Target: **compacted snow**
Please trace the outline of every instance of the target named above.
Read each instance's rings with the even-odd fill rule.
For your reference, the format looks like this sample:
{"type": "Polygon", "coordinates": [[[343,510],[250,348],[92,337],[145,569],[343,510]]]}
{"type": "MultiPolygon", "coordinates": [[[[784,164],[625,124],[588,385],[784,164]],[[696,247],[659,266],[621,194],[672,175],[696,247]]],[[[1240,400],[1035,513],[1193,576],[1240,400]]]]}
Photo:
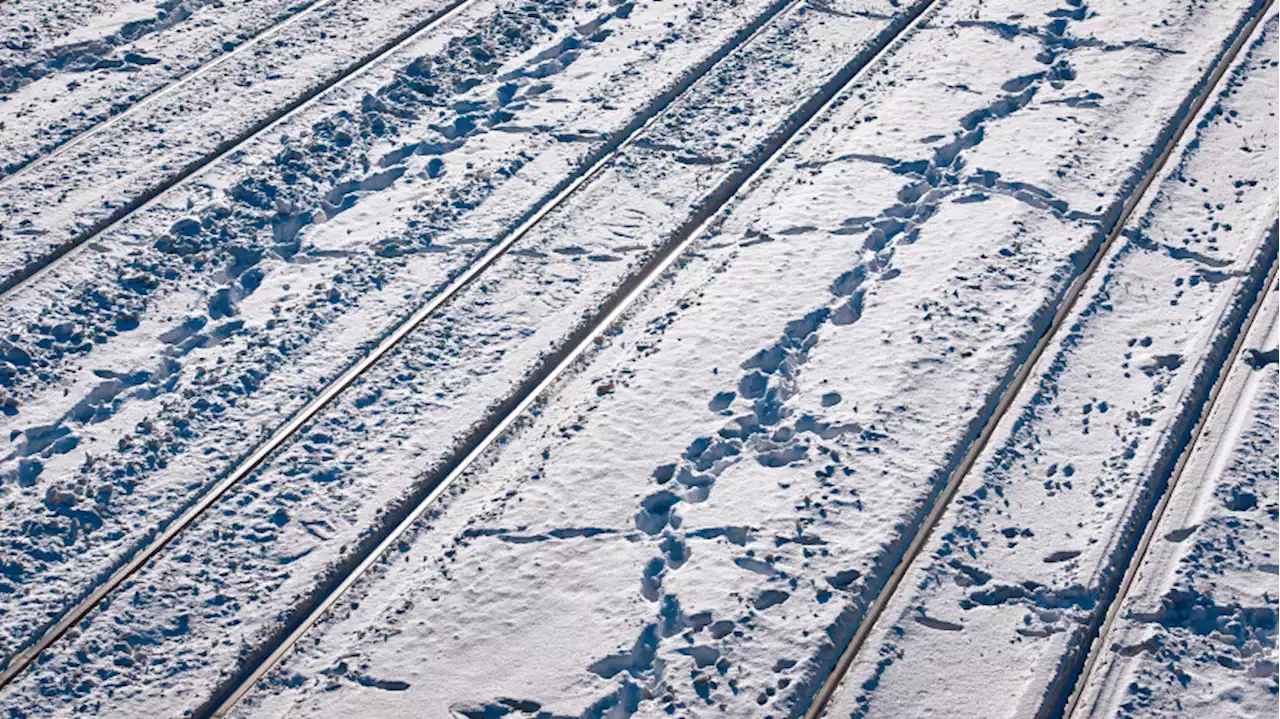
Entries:
{"type": "Polygon", "coordinates": [[[8,716],[464,717],[1265,716],[1277,709],[1276,330],[1278,21],[1265,1],[981,0],[240,0],[11,0],[0,4],[0,362],[0,706],[8,716]]]}

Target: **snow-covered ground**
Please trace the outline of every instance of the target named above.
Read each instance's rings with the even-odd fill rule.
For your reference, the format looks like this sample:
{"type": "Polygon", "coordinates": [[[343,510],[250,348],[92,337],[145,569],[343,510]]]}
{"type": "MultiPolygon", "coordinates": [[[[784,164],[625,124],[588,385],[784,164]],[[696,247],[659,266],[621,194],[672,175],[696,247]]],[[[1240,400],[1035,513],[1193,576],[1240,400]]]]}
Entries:
{"type": "MultiPolygon", "coordinates": [[[[7,611],[6,645],[20,648],[52,616],[137,550],[159,523],[173,516],[422,300],[437,292],[509,225],[516,223],[625,131],[636,110],[664,99],[662,83],[622,85],[617,76],[661,62],[701,61],[718,49],[665,40],[672,33],[667,5],[651,7],[658,16],[584,10],[585,20],[633,23],[644,43],[576,25],[516,56],[509,68],[487,67],[488,85],[467,90],[478,106],[441,127],[438,114],[450,114],[463,100],[453,99],[409,128],[427,139],[383,141],[366,127],[363,143],[335,144],[332,154],[303,155],[266,139],[257,163],[228,159],[224,190],[179,188],[210,197],[199,214],[190,194],[149,209],[91,252],[20,288],[0,312],[9,326],[29,328],[6,348],[12,357],[8,393],[14,411],[0,423],[15,442],[4,460],[9,474],[19,476],[0,538],[28,581],[0,600],[7,611]],[[600,62],[561,93],[554,92],[555,71],[576,55],[585,30],[606,46],[597,49],[608,57],[628,51],[630,64],[600,62]],[[607,105],[616,109],[583,116],[583,107],[607,105]],[[478,122],[466,135],[454,132],[459,122],[478,122]],[[29,531],[31,516],[39,516],[40,532],[29,531]],[[281,202],[297,208],[292,215],[279,212],[281,202]],[[339,180],[345,167],[359,179],[339,180]]],[[[472,85],[468,36],[458,25],[435,45],[445,45],[444,60],[428,54],[430,75],[472,85]],[[463,54],[462,68],[450,68],[447,58],[463,54]]],[[[359,137],[362,126],[385,122],[373,107],[354,122],[349,109],[324,108],[316,132],[327,137],[359,137]]],[[[730,44],[754,17],[723,13],[720,40],[730,44]]],[[[387,97],[421,99],[393,78],[403,68],[390,67],[387,97]]],[[[716,30],[686,11],[685,22],[716,30]]],[[[518,30],[531,22],[520,17],[506,17],[518,30]]],[[[772,125],[748,128],[766,136],[772,125]]]]}
{"type": "MultiPolygon", "coordinates": [[[[1275,264],[1278,187],[1273,166],[1278,150],[1275,85],[1277,18],[1273,13],[1260,27],[1219,92],[1170,161],[1168,169],[1103,262],[1065,326],[1069,328],[1043,356],[912,569],[834,701],[828,716],[1050,716],[1069,688],[1093,629],[1107,608],[1109,586],[1125,568],[1133,542],[1180,453],[1266,272],[1275,264]],[[988,672],[960,670],[978,656],[988,672]],[[921,691],[938,682],[948,683],[945,694],[921,691]]],[[[1274,657],[1262,652],[1256,669],[1275,687],[1274,657]]],[[[1274,631],[1274,620],[1254,617],[1256,631],[1274,631]]],[[[1275,584],[1267,575],[1254,575],[1255,585],[1275,584]]]]}
{"type": "Polygon", "coordinates": [[[1142,559],[1098,655],[1099,663],[1082,693],[1080,716],[1188,714],[1239,717],[1265,716],[1274,708],[1277,689],[1276,637],[1278,601],[1275,581],[1259,575],[1277,575],[1277,447],[1278,386],[1276,373],[1278,288],[1273,281],[1262,306],[1185,466],[1159,522],[1153,526],[1151,546],[1142,559]]]}
{"type": "Polygon", "coordinates": [[[1076,714],[1253,715],[1276,704],[1276,379],[1274,309],[1263,308],[1237,360],[1230,352],[1277,256],[1277,16],[1267,3],[1093,0],[799,0],[158,2],[10,0],[0,55],[0,288],[0,431],[0,650],[17,672],[0,690],[9,716],[206,716],[232,696],[231,716],[521,717],[804,716],[834,688],[825,716],[1054,716],[1082,682],[1076,714]],[[59,637],[47,632],[121,567],[105,600],[59,637]],[[312,403],[354,366],[360,375],[324,407],[312,403]],[[193,520],[162,547],[157,534],[185,512],[193,520]],[[242,463],[265,442],[271,451],[253,469],[242,463]],[[1051,321],[1084,282],[1063,323],[1051,321]]]}
{"type": "Polygon", "coordinates": [[[1267,581],[1263,575],[1277,575],[1277,375],[1274,369],[1277,344],[1276,287],[1273,283],[1266,306],[1227,381],[1225,400],[1216,406],[1163,516],[1154,529],[1154,545],[1145,555],[1100,655],[1102,664],[1091,677],[1082,698],[1081,716],[1186,714],[1240,717],[1265,716],[1274,708],[1277,684],[1275,580],[1267,581]]]}
{"type": "Polygon", "coordinates": [[[314,1],[298,3],[285,0],[252,0],[233,3],[187,0],[148,3],[126,0],[87,2],[36,2],[17,0],[0,5],[0,98],[0,122],[5,123],[6,141],[0,149],[0,178],[6,179],[112,118],[173,86],[191,82],[193,74],[206,74],[235,54],[244,54],[273,37],[273,32],[306,17],[314,1]]]}

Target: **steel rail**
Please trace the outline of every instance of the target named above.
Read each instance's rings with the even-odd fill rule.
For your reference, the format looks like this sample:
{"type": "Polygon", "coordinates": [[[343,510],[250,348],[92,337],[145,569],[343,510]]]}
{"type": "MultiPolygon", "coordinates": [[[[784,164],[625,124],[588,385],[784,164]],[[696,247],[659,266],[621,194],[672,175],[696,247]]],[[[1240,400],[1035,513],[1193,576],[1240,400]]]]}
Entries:
{"type": "Polygon", "coordinates": [[[706,230],[723,216],[722,211],[744,186],[750,186],[763,176],[828,109],[845,100],[841,91],[895,47],[898,40],[919,23],[936,0],[922,0],[898,15],[886,30],[794,114],[789,127],[779,134],[692,219],[674,234],[674,238],[652,256],[646,267],[623,286],[561,352],[546,363],[551,369],[540,373],[533,385],[424,496],[412,504],[411,508],[323,597],[277,644],[221,697],[210,703],[215,707],[207,716],[219,719],[227,716],[252,688],[297,644],[384,555],[392,549],[433,504],[491,448],[501,443],[509,429],[552,389],[556,382],[595,344],[594,340],[620,320],[637,300],[658,281],[706,230]]]}
{"type": "Polygon", "coordinates": [[[1160,152],[1131,192],[1102,242],[1096,245],[1085,269],[1077,275],[1060,301],[1052,319],[1003,391],[976,439],[972,442],[915,532],[905,552],[863,616],[854,634],[803,715],[805,719],[819,719],[822,715],[853,661],[882,615],[914,560],[919,556],[937,524],[945,513],[964,479],[988,444],[997,427],[1070,314],[1080,295],[1150,187],[1158,177],[1186,131],[1198,117],[1205,103],[1253,31],[1272,5],[1273,0],[1265,0],[1264,6],[1238,30],[1233,42],[1212,67],[1207,78],[1202,79],[1199,90],[1160,152]]]}
{"type": "Polygon", "coordinates": [[[357,59],[329,79],[313,86],[236,135],[223,141],[207,152],[136,196],[96,223],[33,260],[13,274],[0,280],[0,300],[52,268],[56,262],[159,199],[165,193],[192,178],[238,148],[308,107],[322,95],[360,77],[378,63],[417,38],[460,14],[470,6],[483,0],[449,0],[444,6],[396,35],[371,52],[357,59]]]}
{"type": "MultiPolygon", "coordinates": [[[[679,97],[685,94],[724,60],[759,36],[781,15],[806,0],[776,0],[715,51],[637,113],[633,120],[617,132],[594,153],[590,164],[549,191],[548,198],[532,210],[521,222],[458,274],[442,289],[406,318],[394,325],[375,347],[349,367],[245,457],[228,474],[202,493],[179,516],[157,526],[156,533],[105,579],[59,617],[36,641],[16,654],[0,672],[0,690],[9,684],[46,650],[86,617],[122,584],[135,575],[183,531],[260,466],[271,455],[414,330],[467,287],[552,212],[565,203],[582,186],[606,168],[645,128],[658,121],[679,97]]],[[[463,0],[453,6],[460,11],[459,6],[479,0],[463,0]]]]}

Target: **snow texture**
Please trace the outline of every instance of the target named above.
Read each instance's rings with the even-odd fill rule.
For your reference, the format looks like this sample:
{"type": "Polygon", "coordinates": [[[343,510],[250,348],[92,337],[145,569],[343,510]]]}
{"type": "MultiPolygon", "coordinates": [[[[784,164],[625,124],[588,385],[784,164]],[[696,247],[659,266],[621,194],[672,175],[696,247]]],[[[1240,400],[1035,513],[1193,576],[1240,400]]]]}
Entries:
{"type": "Polygon", "coordinates": [[[207,716],[403,522],[409,529],[231,710],[235,717],[799,717],[809,711],[859,627],[871,629],[824,716],[1027,716],[1059,714],[1079,682],[1078,716],[1260,716],[1276,708],[1277,376],[1273,269],[1277,250],[1277,13],[1260,0],[289,0],[12,0],[0,3],[0,423],[0,668],[7,665],[209,492],[230,488],[0,691],[0,713],[13,717],[207,716]],[[248,473],[244,459],[412,316],[433,301],[440,306],[248,473]],[[918,556],[905,553],[952,475],[990,421],[995,428],[918,556]],[[1208,78],[1259,13],[1266,13],[1215,87],[1208,78]],[[874,624],[866,612],[904,561],[907,573],[874,624]],[[1040,342],[1046,347],[1005,413],[995,411],[1040,342]],[[1060,332],[1044,336],[1076,280],[1086,283],[1060,332]],[[552,385],[490,443],[510,413],[548,377],[552,385]],[[1167,148],[1173,152],[1139,200],[1135,194],[1167,148]],[[1202,94],[1210,98],[1181,137],[1176,132],[1202,94]],[[1244,320],[1269,289],[1250,335],[1244,320]],[[1150,551],[1134,553],[1150,523],[1150,551]]]}

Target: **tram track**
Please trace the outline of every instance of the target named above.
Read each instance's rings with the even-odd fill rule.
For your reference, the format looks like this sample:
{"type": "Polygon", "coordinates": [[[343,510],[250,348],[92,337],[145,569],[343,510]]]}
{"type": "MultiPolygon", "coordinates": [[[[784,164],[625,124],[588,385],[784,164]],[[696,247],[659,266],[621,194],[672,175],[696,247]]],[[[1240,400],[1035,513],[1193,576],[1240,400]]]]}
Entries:
{"type": "Polygon", "coordinates": [[[0,301],[5,301],[15,292],[54,267],[59,261],[155,203],[169,191],[194,179],[218,161],[309,107],[328,93],[360,78],[366,72],[401,48],[484,0],[448,0],[443,5],[365,54],[344,66],[340,71],[319,83],[314,84],[228,138],[218,143],[162,179],[126,200],[105,216],[88,224],[83,230],[45,250],[0,280],[0,301]]]}
{"type": "MultiPolygon", "coordinates": [[[[0,687],[10,682],[48,648],[90,613],[226,494],[250,474],[419,325],[484,275],[485,270],[593,177],[597,176],[630,141],[662,116],[664,111],[717,65],[767,29],[770,23],[802,0],[788,0],[776,2],[667,91],[653,101],[594,155],[593,162],[564,182],[551,199],[537,208],[527,219],[452,280],[447,287],[392,330],[370,351],[313,399],[225,477],[176,518],[162,526],[157,535],[68,612],[35,643],[15,657],[0,677],[0,687]]],[[[533,388],[521,393],[515,404],[463,459],[467,465],[488,446],[549,383],[583,351],[599,328],[608,325],[642,289],[665,269],[696,235],[696,231],[752,177],[763,171],[774,156],[847,85],[852,78],[894,43],[932,4],[931,0],[917,3],[886,28],[789,119],[784,129],[754,155],[754,159],[725,183],[677,234],[679,242],[654,255],[644,270],[636,274],[611,304],[601,310],[603,318],[567,343],[562,359],[533,388]]],[[[356,552],[362,561],[378,553],[372,548],[356,552]]],[[[340,594],[323,593],[326,608],[340,594]]]]}
{"type": "Polygon", "coordinates": [[[22,162],[14,169],[0,177],[0,188],[22,178],[33,167],[56,159],[69,151],[143,111],[156,103],[223,65],[245,55],[293,25],[303,21],[308,17],[342,0],[308,0],[292,8],[294,12],[263,28],[230,51],[223,53],[155,88],[133,101],[126,109],[100,121],[60,142],[50,151],[22,162]]]}
{"type": "Polygon", "coordinates": [[[758,156],[758,160],[721,188],[703,210],[676,233],[676,239],[655,253],[645,269],[635,275],[563,349],[543,363],[550,370],[535,373],[536,384],[517,393],[514,405],[502,411],[500,417],[471,447],[425,495],[398,512],[403,515],[368,549],[357,553],[358,564],[335,574],[336,581],[304,615],[290,623],[288,631],[262,658],[211,702],[210,719],[225,719],[238,703],[342,598],[371,569],[388,553],[441,496],[553,387],[560,378],[576,364],[600,334],[619,321],[652,284],[662,277],[719,214],[720,210],[744,187],[767,172],[773,160],[781,156],[804,129],[823,116],[823,111],[840,99],[840,91],[923,21],[936,0],[926,0],[909,7],[864,53],[808,101],[792,119],[787,130],[779,134],[758,156]]]}
{"type": "MultiPolygon", "coordinates": [[[[1088,648],[1078,669],[1074,686],[1064,705],[1061,715],[1067,719],[1084,716],[1087,711],[1081,701],[1108,646],[1110,636],[1137,578],[1163,518],[1197,447],[1202,442],[1223,441],[1218,438],[1209,438],[1205,433],[1207,422],[1218,411],[1231,412],[1220,402],[1227,400],[1238,403],[1239,397],[1221,394],[1231,380],[1232,369],[1243,364],[1241,358],[1253,334],[1256,319],[1265,314],[1264,308],[1277,278],[1277,264],[1273,261],[1265,277],[1258,285],[1253,303],[1224,362],[1218,369],[1217,376],[1203,405],[1197,421],[1179,455],[1176,465],[1158,497],[1150,514],[1144,518],[1141,531],[1134,533],[1135,544],[1127,554],[1123,571],[1115,572],[1113,585],[1109,590],[1108,608],[1089,640],[1088,648]]],[[[1273,256],[1276,245],[1276,233],[1274,228],[1270,244],[1273,256]]],[[[1248,409],[1242,404],[1236,408],[1237,413],[1248,409]]],[[[1274,323],[1274,316],[1265,318],[1274,323]]]]}
{"type": "MultiPolygon", "coordinates": [[[[914,5],[909,17],[900,17],[802,106],[732,174],[690,212],[638,267],[628,273],[603,304],[593,304],[565,339],[537,360],[522,381],[447,456],[443,469],[432,469],[401,503],[390,506],[357,541],[353,550],[313,577],[319,577],[259,643],[256,639],[225,681],[220,677],[212,698],[195,713],[224,717],[397,544],[446,491],[487,453],[577,365],[599,337],[619,322],[633,304],[666,274],[742,190],[771,169],[775,160],[840,97],[843,89],[922,20],[932,2],[914,5]]],[[[894,556],[889,582],[874,589],[879,608],[861,618],[853,638],[807,711],[816,717],[848,664],[878,619],[973,464],[1049,344],[1059,335],[1064,321],[1107,252],[1209,96],[1250,30],[1246,28],[1225,53],[1209,64],[1207,82],[1202,79],[1178,111],[1162,129],[1128,183],[1124,183],[1099,232],[1084,245],[1089,259],[1082,272],[1073,267],[1056,290],[1027,334],[1029,349],[1020,349],[1010,372],[991,375],[993,411],[983,396],[974,427],[958,448],[966,450],[957,467],[949,456],[937,473],[950,479],[937,490],[931,487],[924,506],[925,522],[907,524],[913,534],[905,556],[894,556]]],[[[551,198],[530,210],[519,226],[465,267],[443,290],[393,329],[298,413],[293,415],[213,488],[205,490],[176,520],[160,526],[141,552],[90,594],[91,603],[82,603],[60,621],[61,631],[43,646],[52,646],[73,626],[85,619],[235,488],[292,440],[413,332],[487,277],[489,269],[535,227],[540,227],[553,211],[566,209],[566,202],[596,177],[676,100],[719,62],[763,32],[773,18],[799,3],[775,3],[772,16],[696,73],[651,116],[637,118],[559,186],[551,198]]],[[[2,679],[6,683],[23,670],[19,668],[2,679]]]]}
{"type": "Polygon", "coordinates": [[[805,719],[819,719],[823,715],[849,669],[889,605],[904,577],[929,540],[933,531],[949,508],[963,480],[973,468],[1046,350],[1053,344],[1084,290],[1152,185],[1161,175],[1164,167],[1185,133],[1199,117],[1201,111],[1257,27],[1267,16],[1273,4],[1272,0],[1267,0],[1237,32],[1231,44],[1208,70],[1198,89],[1181,110],[1181,118],[1173,131],[1164,140],[1161,151],[1152,161],[1117,215],[1112,218],[1104,239],[1093,247],[1088,262],[1068,287],[1049,322],[1000,394],[993,408],[985,413],[981,431],[968,448],[933,501],[924,519],[915,529],[905,551],[860,620],[851,640],[841,653],[832,671],[826,676],[804,715],[805,719]]]}

